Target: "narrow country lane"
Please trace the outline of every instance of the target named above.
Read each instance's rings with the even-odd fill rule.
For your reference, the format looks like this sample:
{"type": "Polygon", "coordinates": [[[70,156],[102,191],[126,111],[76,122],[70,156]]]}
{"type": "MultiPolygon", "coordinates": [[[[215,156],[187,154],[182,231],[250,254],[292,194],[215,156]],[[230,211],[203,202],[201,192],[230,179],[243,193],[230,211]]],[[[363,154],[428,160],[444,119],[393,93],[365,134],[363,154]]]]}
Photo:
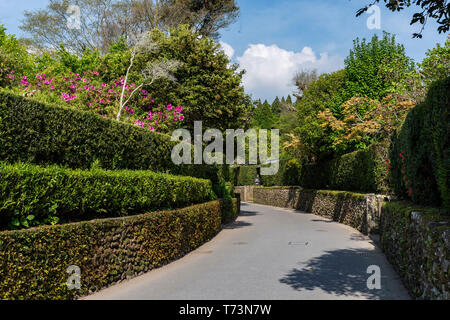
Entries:
{"type": "Polygon", "coordinates": [[[316,299],[409,299],[407,291],[379,248],[375,247],[370,239],[353,229],[317,216],[286,209],[282,209],[253,204],[242,203],[242,214],[235,223],[229,226],[210,242],[183,258],[169,265],[104,290],[85,299],[127,299],[214,300],[291,300],[316,299]],[[377,265],[381,268],[381,290],[368,290],[366,281],[370,276],[367,272],[368,266],[377,265]]]}

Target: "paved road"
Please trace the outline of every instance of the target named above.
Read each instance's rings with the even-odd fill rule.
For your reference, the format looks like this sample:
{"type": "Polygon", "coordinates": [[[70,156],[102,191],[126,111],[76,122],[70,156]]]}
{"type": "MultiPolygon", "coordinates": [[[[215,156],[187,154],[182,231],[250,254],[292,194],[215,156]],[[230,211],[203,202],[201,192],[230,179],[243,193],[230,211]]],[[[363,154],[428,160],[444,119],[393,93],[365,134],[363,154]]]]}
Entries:
{"type": "Polygon", "coordinates": [[[196,300],[246,300],[357,299],[409,299],[407,292],[379,248],[375,247],[371,240],[352,228],[328,220],[314,215],[288,210],[252,204],[243,203],[241,218],[221,232],[215,239],[178,261],[139,277],[108,288],[86,299],[130,299],[145,300],[149,299],[196,300]],[[381,267],[381,290],[368,290],[367,285],[367,268],[372,265],[381,267]]]}

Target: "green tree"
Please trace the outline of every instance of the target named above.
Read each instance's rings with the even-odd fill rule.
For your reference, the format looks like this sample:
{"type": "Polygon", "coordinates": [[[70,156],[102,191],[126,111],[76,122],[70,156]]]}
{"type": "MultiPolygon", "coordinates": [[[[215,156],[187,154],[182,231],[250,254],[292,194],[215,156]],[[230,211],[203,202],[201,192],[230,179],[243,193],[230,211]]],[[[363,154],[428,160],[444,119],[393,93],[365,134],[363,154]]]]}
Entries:
{"type": "Polygon", "coordinates": [[[234,22],[239,14],[239,8],[234,0],[136,0],[132,1],[124,0],[78,0],[74,2],[67,0],[50,0],[46,8],[33,11],[25,11],[25,18],[20,28],[31,36],[30,40],[34,46],[55,48],[62,44],[71,51],[81,55],[87,49],[105,54],[113,43],[117,42],[121,37],[128,39],[138,34],[155,29],[166,31],[181,24],[188,24],[194,31],[199,33],[203,36],[218,37],[220,30],[234,22]],[[73,22],[72,25],[68,25],[68,21],[73,22]],[[79,17],[79,24],[75,19],[79,17]],[[78,7],[70,7],[74,4],[78,7]]]}
{"type": "Polygon", "coordinates": [[[388,94],[394,92],[398,82],[408,74],[414,71],[414,62],[406,56],[404,47],[396,43],[394,35],[384,32],[383,36],[381,39],[375,34],[369,43],[364,38],[362,41],[358,38],[356,39],[348,57],[345,59],[346,95],[347,100],[357,95],[364,96],[376,100],[380,100],[388,94]],[[393,71],[398,75],[394,79],[390,76],[393,71]]]}
{"type": "Polygon", "coordinates": [[[420,65],[423,78],[425,82],[429,85],[433,82],[439,80],[445,79],[450,76],[450,36],[442,47],[439,43],[434,49],[428,50],[423,61],[420,65]]]}
{"type": "Polygon", "coordinates": [[[262,129],[273,129],[277,121],[277,117],[268,101],[266,99],[262,104],[260,100],[255,102],[255,105],[253,113],[253,118],[252,127],[262,129]]]}
{"type": "Polygon", "coordinates": [[[0,25],[0,87],[7,86],[16,81],[19,80],[18,77],[28,76],[29,77],[33,75],[34,66],[33,57],[29,55],[24,45],[20,44],[19,40],[13,35],[6,34],[6,28],[2,25],[0,25]]]}
{"type": "MultiPolygon", "coordinates": [[[[203,121],[204,128],[215,128],[224,130],[230,128],[241,128],[246,125],[251,103],[249,97],[245,94],[242,82],[243,71],[238,71],[238,65],[230,65],[229,59],[221,49],[219,44],[209,37],[201,37],[186,25],[182,25],[177,28],[171,29],[169,35],[156,29],[152,33],[152,37],[159,49],[157,52],[140,54],[135,57],[135,70],[143,70],[147,65],[157,61],[167,61],[174,60],[181,63],[173,75],[177,82],[160,79],[149,86],[143,86],[155,98],[157,103],[166,104],[182,105],[185,118],[185,124],[187,128],[193,128],[194,121],[203,121]]],[[[117,70],[116,66],[106,64],[102,67],[106,74],[111,73],[108,68],[113,68],[115,72],[121,71],[122,76],[127,69],[117,70]]],[[[130,81],[137,83],[141,74],[135,71],[130,74],[130,81]]],[[[124,55],[120,51],[111,55],[124,55]]],[[[117,58],[105,57],[105,60],[113,60],[117,58]]]]}
{"type": "Polygon", "coordinates": [[[277,114],[281,113],[281,102],[278,96],[277,96],[273,102],[272,105],[272,109],[275,114],[277,114]]]}
{"type": "Polygon", "coordinates": [[[306,153],[305,158],[312,162],[320,161],[333,155],[333,149],[331,148],[332,134],[329,130],[321,126],[321,122],[318,118],[319,112],[327,109],[331,110],[337,116],[342,116],[342,104],[346,101],[345,97],[346,85],[345,71],[341,70],[333,73],[321,75],[318,80],[310,84],[308,88],[303,94],[302,99],[297,101],[296,105],[297,111],[297,127],[294,134],[298,137],[302,146],[302,150],[306,153]]]}

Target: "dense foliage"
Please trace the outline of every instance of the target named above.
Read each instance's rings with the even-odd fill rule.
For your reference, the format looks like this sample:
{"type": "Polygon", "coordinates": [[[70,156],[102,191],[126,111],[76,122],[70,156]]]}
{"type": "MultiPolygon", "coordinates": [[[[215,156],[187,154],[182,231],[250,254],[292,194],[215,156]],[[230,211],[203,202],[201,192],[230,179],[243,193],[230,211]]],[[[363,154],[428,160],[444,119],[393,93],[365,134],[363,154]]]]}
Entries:
{"type": "Polygon", "coordinates": [[[82,54],[74,54],[61,45],[53,52],[47,52],[37,55],[29,53],[11,36],[0,36],[0,54],[13,52],[9,55],[16,59],[6,59],[0,70],[0,88],[44,102],[53,103],[63,102],[73,108],[92,111],[109,118],[116,118],[121,102],[126,101],[124,116],[120,120],[156,131],[168,133],[179,127],[193,128],[193,121],[202,120],[204,127],[221,129],[238,128],[246,125],[250,102],[244,91],[242,84],[243,71],[238,71],[236,65],[232,65],[218,43],[207,37],[200,37],[185,25],[170,30],[170,34],[155,30],[148,34],[149,46],[133,55],[134,47],[123,38],[118,39],[102,56],[97,50],[84,50],[82,54]],[[172,75],[160,76],[164,68],[170,68],[172,75]],[[147,81],[150,74],[154,75],[152,81],[147,81]],[[133,56],[133,65],[129,64],[133,56]]]}
{"type": "Polygon", "coordinates": [[[408,198],[416,203],[426,205],[441,205],[450,210],[450,195],[449,191],[450,179],[450,129],[449,124],[450,88],[450,78],[433,83],[425,101],[411,110],[393,142],[390,155],[392,183],[395,192],[404,198],[408,198]]]}
{"type": "Polygon", "coordinates": [[[108,170],[126,169],[133,170],[150,170],[158,172],[169,172],[173,174],[210,179],[218,196],[227,195],[224,184],[229,180],[228,165],[184,165],[176,166],[171,159],[171,152],[176,143],[171,141],[171,137],[146,130],[139,127],[104,118],[91,112],[48,105],[8,93],[0,93],[0,160],[12,163],[19,161],[43,165],[55,164],[75,169],[88,169],[94,166],[108,170]]]}
{"type": "Polygon", "coordinates": [[[149,171],[106,171],[98,169],[92,169],[87,171],[66,169],[54,166],[44,168],[27,164],[17,164],[13,165],[0,163],[0,222],[0,228],[8,227],[13,228],[30,227],[43,224],[55,224],[61,221],[87,220],[91,218],[104,218],[131,215],[155,210],[181,207],[196,203],[206,202],[215,198],[210,181],[187,177],[177,177],[149,171]]]}
{"type": "Polygon", "coordinates": [[[238,203],[235,199],[232,213],[221,211],[230,209],[230,205],[222,206],[218,200],[178,210],[157,212],[115,219],[106,219],[7,232],[0,232],[0,299],[9,299],[13,300],[28,299],[38,300],[49,299],[64,300],[77,298],[102,289],[121,281],[165,265],[197,248],[214,237],[221,230],[221,216],[231,216],[239,212],[238,203]],[[82,274],[81,290],[70,290],[66,284],[68,276],[66,271],[69,265],[79,266],[82,274]]]}

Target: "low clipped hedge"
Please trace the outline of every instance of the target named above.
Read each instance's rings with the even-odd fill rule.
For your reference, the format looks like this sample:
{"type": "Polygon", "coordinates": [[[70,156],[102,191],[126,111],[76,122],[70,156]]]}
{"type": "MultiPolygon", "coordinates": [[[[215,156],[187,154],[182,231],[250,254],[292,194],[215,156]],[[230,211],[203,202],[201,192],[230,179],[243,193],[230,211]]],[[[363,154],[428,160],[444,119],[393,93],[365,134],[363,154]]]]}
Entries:
{"type": "Polygon", "coordinates": [[[409,202],[385,202],[382,207],[381,224],[381,245],[388,259],[395,268],[413,297],[417,299],[431,299],[450,300],[450,279],[449,272],[450,250],[450,219],[439,209],[435,208],[418,206],[409,202]]]}
{"type": "Polygon", "coordinates": [[[450,121],[449,117],[450,105],[450,77],[445,80],[439,81],[432,84],[429,90],[425,101],[412,109],[408,114],[402,127],[394,138],[390,152],[391,168],[391,183],[396,194],[405,199],[411,199],[414,203],[423,205],[442,206],[450,213],[450,121]]]}
{"type": "Polygon", "coordinates": [[[174,176],[148,171],[107,171],[96,169],[86,171],[66,169],[54,166],[48,167],[43,167],[27,164],[19,164],[11,165],[0,162],[0,227],[27,227],[35,225],[54,223],[59,220],[66,221],[82,220],[94,217],[117,217],[155,210],[181,207],[214,199],[211,182],[195,178],[174,176]]]}
{"type": "Polygon", "coordinates": [[[137,216],[89,221],[62,225],[48,226],[24,230],[0,232],[0,299],[72,299],[87,295],[125,279],[139,275],[177,259],[208,241],[220,231],[222,217],[230,214],[221,212],[224,208],[218,200],[186,208],[170,211],[149,213],[137,216]],[[71,264],[81,268],[81,290],[69,290],[66,284],[69,276],[66,271],[71,264]]]}
{"type": "Polygon", "coordinates": [[[214,185],[224,183],[230,180],[228,165],[174,165],[171,159],[171,152],[176,143],[171,141],[171,137],[163,134],[159,134],[136,126],[104,118],[91,112],[50,105],[35,101],[9,93],[0,91],[0,160],[11,163],[20,162],[32,163],[43,166],[56,164],[74,169],[90,169],[94,164],[106,170],[149,170],[157,172],[166,172],[177,175],[198,177],[211,180],[214,185]]]}

